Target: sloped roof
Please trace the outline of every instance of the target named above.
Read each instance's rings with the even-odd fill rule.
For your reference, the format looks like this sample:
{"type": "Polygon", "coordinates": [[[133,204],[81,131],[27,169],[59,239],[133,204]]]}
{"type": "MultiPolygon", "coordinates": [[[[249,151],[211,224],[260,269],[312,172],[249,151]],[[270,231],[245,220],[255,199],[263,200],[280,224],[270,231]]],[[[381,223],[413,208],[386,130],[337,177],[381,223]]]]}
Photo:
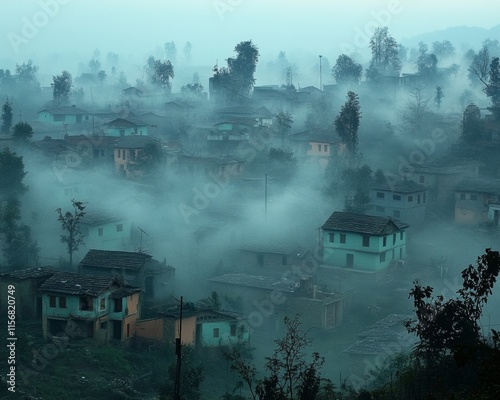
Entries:
{"type": "Polygon", "coordinates": [[[148,126],[148,124],[147,123],[134,118],[117,118],[105,123],[108,127],[121,128],[137,127],[142,126],[148,126]]]}
{"type": "Polygon", "coordinates": [[[115,221],[125,220],[127,218],[121,217],[118,215],[106,212],[96,211],[88,211],[84,216],[81,221],[82,224],[87,225],[93,226],[94,225],[98,225],[115,221]]]}
{"type": "Polygon", "coordinates": [[[49,277],[57,272],[56,270],[50,267],[35,267],[31,268],[20,270],[6,272],[0,275],[13,279],[21,280],[35,278],[49,277]]]}
{"type": "Polygon", "coordinates": [[[88,295],[94,297],[96,297],[112,287],[114,284],[118,286],[119,284],[114,277],[99,275],[91,275],[68,272],[58,272],[45,281],[40,287],[39,291],[46,292],[52,292],[69,294],[74,295],[88,295]]]}
{"type": "Polygon", "coordinates": [[[372,185],[371,189],[376,190],[388,191],[395,192],[406,193],[410,193],[426,191],[425,187],[413,181],[409,180],[401,180],[390,182],[386,179],[385,180],[376,182],[372,185]]]}
{"type": "Polygon", "coordinates": [[[456,191],[471,192],[483,193],[496,194],[500,194],[500,179],[473,178],[469,178],[463,180],[459,182],[455,188],[456,191]]]}
{"type": "Polygon", "coordinates": [[[241,274],[225,274],[211,279],[208,281],[233,285],[257,288],[261,289],[282,291],[292,293],[299,289],[300,285],[295,281],[284,279],[280,280],[276,278],[264,276],[259,276],[239,273],[241,274]]]}
{"type": "Polygon", "coordinates": [[[54,115],[89,115],[91,114],[87,111],[83,109],[79,108],[75,106],[63,106],[61,107],[47,107],[39,111],[39,113],[45,111],[50,113],[54,115]]]}
{"type": "Polygon", "coordinates": [[[340,141],[336,135],[331,131],[324,129],[311,129],[289,135],[288,135],[287,139],[297,142],[314,142],[332,144],[340,141]]]}
{"type": "Polygon", "coordinates": [[[386,234],[388,230],[392,230],[394,227],[397,230],[401,230],[410,226],[406,223],[391,218],[352,213],[344,212],[334,212],[325,223],[322,227],[323,230],[330,230],[350,232],[381,236],[386,234]]]}
{"type": "Polygon", "coordinates": [[[152,256],[141,252],[112,251],[108,250],[99,250],[91,249],[87,253],[80,263],[80,267],[97,268],[112,270],[113,269],[120,269],[138,271],[145,266],[146,262],[152,258],[152,256]]]}
{"type": "Polygon", "coordinates": [[[131,136],[125,136],[118,138],[115,146],[116,148],[133,149],[142,149],[147,144],[159,140],[153,137],[142,135],[133,135],[131,136]]]}

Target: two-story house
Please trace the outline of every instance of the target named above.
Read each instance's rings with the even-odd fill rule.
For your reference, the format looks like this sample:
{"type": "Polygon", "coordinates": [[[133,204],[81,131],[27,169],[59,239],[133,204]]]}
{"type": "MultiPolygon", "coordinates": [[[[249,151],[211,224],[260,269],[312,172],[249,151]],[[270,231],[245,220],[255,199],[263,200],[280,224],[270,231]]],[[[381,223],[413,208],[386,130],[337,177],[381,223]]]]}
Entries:
{"type": "Polygon", "coordinates": [[[406,255],[406,230],[409,226],[408,224],[391,218],[343,212],[334,212],[322,226],[323,236],[323,263],[327,266],[374,272],[388,267],[393,260],[402,260],[406,255]]]}
{"type": "Polygon", "coordinates": [[[458,184],[455,189],[455,222],[463,224],[479,224],[488,222],[498,226],[500,214],[500,179],[494,179],[477,178],[473,179],[465,179],[458,184]]]}
{"type": "Polygon", "coordinates": [[[57,125],[78,124],[87,122],[91,121],[91,113],[85,110],[72,105],[72,106],[53,107],[49,107],[39,111],[38,114],[38,121],[48,124],[57,125]]]}
{"type": "Polygon", "coordinates": [[[85,214],[81,221],[81,231],[85,238],[84,242],[86,249],[115,250],[130,250],[132,245],[132,224],[130,220],[122,216],[96,211],[90,211],[85,214]]]}
{"type": "Polygon", "coordinates": [[[382,180],[373,184],[369,191],[370,205],[368,213],[372,215],[385,217],[386,216],[392,217],[403,220],[413,225],[417,225],[424,222],[427,197],[427,191],[425,187],[413,181],[405,180],[392,181],[382,180]]]}
{"type": "Polygon", "coordinates": [[[117,118],[104,124],[104,135],[118,137],[138,135],[141,136],[148,136],[148,124],[142,121],[130,117],[128,118],[117,118]]]}
{"type": "Polygon", "coordinates": [[[171,266],[153,259],[151,255],[141,252],[112,251],[108,250],[99,250],[93,249],[88,251],[79,264],[79,272],[89,274],[111,276],[120,275],[127,282],[141,288],[145,292],[144,295],[145,300],[152,300],[153,298],[168,297],[173,294],[173,282],[176,269],[171,266]]]}
{"type": "Polygon", "coordinates": [[[120,137],[117,141],[114,147],[114,157],[115,173],[120,176],[132,179],[141,177],[143,173],[141,169],[141,159],[144,155],[144,148],[149,145],[155,143],[161,143],[156,139],[149,136],[142,136],[138,135],[136,136],[130,136],[120,137]]]}
{"type": "Polygon", "coordinates": [[[93,339],[101,343],[108,342],[113,339],[124,341],[132,336],[135,323],[139,317],[140,303],[140,288],[124,284],[122,280],[115,277],[91,275],[67,272],[58,272],[50,277],[40,286],[39,290],[42,295],[42,326],[44,339],[52,335],[56,336],[68,331],[68,324],[71,324],[71,337],[93,339]]]}
{"type": "Polygon", "coordinates": [[[290,135],[286,138],[293,151],[296,156],[321,167],[324,168],[343,151],[343,146],[338,137],[334,136],[331,132],[325,129],[313,128],[306,131],[300,132],[290,135]]]}

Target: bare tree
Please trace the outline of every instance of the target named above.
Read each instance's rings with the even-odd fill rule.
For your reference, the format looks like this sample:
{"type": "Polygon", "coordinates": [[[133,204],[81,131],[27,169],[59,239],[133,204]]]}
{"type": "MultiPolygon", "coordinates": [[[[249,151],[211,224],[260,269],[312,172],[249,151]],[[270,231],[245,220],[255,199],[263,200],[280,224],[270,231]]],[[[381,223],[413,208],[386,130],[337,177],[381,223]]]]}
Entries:
{"type": "Polygon", "coordinates": [[[412,135],[422,134],[429,122],[430,113],[428,110],[428,104],[432,96],[427,96],[422,88],[416,88],[409,92],[409,98],[406,105],[399,113],[400,121],[401,119],[402,130],[408,132],[412,135]]]}
{"type": "Polygon", "coordinates": [[[60,242],[66,244],[68,253],[70,258],[69,263],[71,268],[73,264],[73,252],[78,251],[79,245],[83,244],[83,236],[80,230],[80,222],[85,214],[84,210],[86,206],[81,202],[72,199],[73,213],[69,211],[63,213],[61,207],[56,210],[59,216],[58,219],[61,223],[62,228],[67,234],[65,235],[61,235],[60,242]]]}

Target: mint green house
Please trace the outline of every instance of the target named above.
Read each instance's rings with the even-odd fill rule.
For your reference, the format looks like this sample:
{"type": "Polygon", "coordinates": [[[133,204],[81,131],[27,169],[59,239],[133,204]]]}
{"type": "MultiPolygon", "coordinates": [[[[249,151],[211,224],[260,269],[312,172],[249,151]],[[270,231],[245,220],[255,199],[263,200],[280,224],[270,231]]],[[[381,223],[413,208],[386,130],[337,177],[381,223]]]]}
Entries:
{"type": "Polygon", "coordinates": [[[50,107],[43,109],[38,112],[38,121],[48,124],[53,125],[61,125],[78,124],[87,122],[87,123],[91,122],[91,114],[87,111],[78,107],[74,106],[50,107]]]}
{"type": "Polygon", "coordinates": [[[111,250],[129,250],[132,245],[132,222],[126,218],[110,214],[95,212],[88,212],[81,221],[82,226],[81,230],[84,236],[84,244],[86,249],[111,250]]]}
{"type": "Polygon", "coordinates": [[[124,341],[132,336],[136,322],[139,318],[140,300],[140,288],[124,284],[121,280],[114,277],[90,275],[67,272],[58,272],[45,281],[38,289],[42,296],[42,326],[44,338],[67,335],[71,338],[77,338],[92,339],[99,343],[104,343],[113,340],[124,341]]]}
{"type": "Polygon", "coordinates": [[[148,124],[144,122],[134,119],[130,118],[126,119],[122,118],[118,118],[104,124],[104,136],[112,136],[116,137],[137,135],[142,136],[148,136],[148,124]]]}
{"type": "Polygon", "coordinates": [[[408,224],[391,218],[343,212],[334,212],[322,227],[323,235],[323,261],[326,266],[345,268],[372,272],[381,270],[389,266],[392,261],[402,260],[406,255],[406,230],[409,226],[408,224]]]}
{"type": "Polygon", "coordinates": [[[201,347],[212,347],[233,345],[249,341],[249,330],[245,329],[240,317],[235,313],[224,311],[207,310],[203,311],[199,311],[196,316],[196,322],[195,345],[201,347]]]}

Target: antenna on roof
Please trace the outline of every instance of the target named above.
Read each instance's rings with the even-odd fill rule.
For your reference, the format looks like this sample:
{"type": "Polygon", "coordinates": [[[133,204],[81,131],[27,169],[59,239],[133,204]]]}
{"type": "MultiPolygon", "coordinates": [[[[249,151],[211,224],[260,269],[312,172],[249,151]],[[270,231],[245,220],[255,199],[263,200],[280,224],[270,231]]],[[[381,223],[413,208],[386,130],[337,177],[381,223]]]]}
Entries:
{"type": "Polygon", "coordinates": [[[138,228],[141,232],[140,241],[140,245],[138,251],[139,252],[143,252],[142,249],[142,237],[143,237],[142,235],[144,234],[149,237],[149,233],[148,235],[142,228],[138,227],[138,228]]]}

